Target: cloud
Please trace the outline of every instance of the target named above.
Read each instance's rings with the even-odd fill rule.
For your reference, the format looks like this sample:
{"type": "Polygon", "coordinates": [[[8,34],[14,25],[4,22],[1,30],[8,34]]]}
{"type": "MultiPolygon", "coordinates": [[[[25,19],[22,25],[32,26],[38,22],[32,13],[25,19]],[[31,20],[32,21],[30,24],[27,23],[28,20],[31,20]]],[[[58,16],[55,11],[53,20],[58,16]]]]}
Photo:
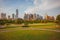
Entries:
{"type": "Polygon", "coordinates": [[[41,5],[40,6],[41,9],[45,10],[49,10],[55,8],[60,7],[60,1],[58,0],[44,0],[46,1],[43,0],[41,5]]]}
{"type": "Polygon", "coordinates": [[[35,13],[41,10],[43,11],[46,10],[52,10],[52,9],[60,7],[60,0],[33,0],[33,2],[34,6],[32,7],[28,7],[25,11],[25,13],[35,13]]]}

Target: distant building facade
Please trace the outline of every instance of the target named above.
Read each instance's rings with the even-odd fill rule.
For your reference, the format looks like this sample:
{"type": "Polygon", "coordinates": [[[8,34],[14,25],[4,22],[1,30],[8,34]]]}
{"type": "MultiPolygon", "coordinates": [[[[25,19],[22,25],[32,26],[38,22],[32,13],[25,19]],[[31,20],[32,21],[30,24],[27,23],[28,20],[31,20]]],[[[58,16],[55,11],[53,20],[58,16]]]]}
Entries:
{"type": "Polygon", "coordinates": [[[39,20],[43,20],[43,16],[42,16],[38,14],[37,15],[36,17],[38,18],[35,19],[39,20]]]}
{"type": "Polygon", "coordinates": [[[44,18],[38,14],[25,14],[24,16],[24,20],[42,20],[44,18]]]}
{"type": "Polygon", "coordinates": [[[8,15],[8,19],[11,19],[10,15],[8,15]]]}
{"type": "Polygon", "coordinates": [[[16,15],[15,16],[17,20],[18,17],[18,9],[16,9],[16,15]]]}
{"type": "Polygon", "coordinates": [[[29,14],[24,14],[24,20],[29,20],[29,14]]]}
{"type": "Polygon", "coordinates": [[[12,14],[12,19],[15,19],[15,14],[12,14]]]}
{"type": "Polygon", "coordinates": [[[47,20],[55,20],[54,16],[50,16],[46,15],[45,18],[47,20]]]}
{"type": "Polygon", "coordinates": [[[0,19],[6,19],[6,13],[1,13],[0,15],[0,19]]]}

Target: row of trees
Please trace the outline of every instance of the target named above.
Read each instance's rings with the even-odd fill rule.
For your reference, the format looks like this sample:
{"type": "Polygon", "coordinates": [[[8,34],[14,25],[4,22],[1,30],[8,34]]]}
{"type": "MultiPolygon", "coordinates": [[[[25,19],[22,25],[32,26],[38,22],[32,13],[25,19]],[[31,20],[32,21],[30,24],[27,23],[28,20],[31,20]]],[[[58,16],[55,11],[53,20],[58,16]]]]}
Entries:
{"type": "Polygon", "coordinates": [[[9,24],[22,24],[23,22],[23,20],[21,19],[11,20],[10,18],[9,20],[5,19],[0,19],[0,25],[9,24]]]}

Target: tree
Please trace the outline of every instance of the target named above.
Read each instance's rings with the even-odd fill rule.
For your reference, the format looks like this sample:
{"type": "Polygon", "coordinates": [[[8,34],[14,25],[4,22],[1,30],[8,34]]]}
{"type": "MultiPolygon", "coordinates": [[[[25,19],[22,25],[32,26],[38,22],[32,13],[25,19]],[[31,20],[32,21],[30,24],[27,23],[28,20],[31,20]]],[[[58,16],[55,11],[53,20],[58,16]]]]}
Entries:
{"type": "Polygon", "coordinates": [[[29,24],[28,26],[29,22],[28,21],[24,21],[24,25],[21,27],[29,27],[29,24]]]}
{"type": "Polygon", "coordinates": [[[0,20],[0,25],[4,25],[5,23],[5,21],[4,20],[0,20]]]}
{"type": "Polygon", "coordinates": [[[4,28],[5,26],[4,27],[5,22],[6,21],[1,19],[0,22],[0,28],[4,28]]]}
{"type": "Polygon", "coordinates": [[[60,15],[57,15],[56,20],[57,25],[59,26],[56,26],[60,28],[60,15]]]}
{"type": "Polygon", "coordinates": [[[24,22],[23,19],[16,19],[15,22],[17,24],[22,24],[24,22]]]}
{"type": "Polygon", "coordinates": [[[60,15],[57,15],[56,20],[60,21],[60,15]]]}

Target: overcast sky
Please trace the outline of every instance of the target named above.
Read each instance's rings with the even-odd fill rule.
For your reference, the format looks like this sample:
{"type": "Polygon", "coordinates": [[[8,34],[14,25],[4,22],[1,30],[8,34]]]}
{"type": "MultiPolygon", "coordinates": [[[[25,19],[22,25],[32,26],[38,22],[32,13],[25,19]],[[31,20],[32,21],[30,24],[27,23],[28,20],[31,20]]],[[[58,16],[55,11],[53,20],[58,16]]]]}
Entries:
{"type": "Polygon", "coordinates": [[[33,13],[39,14],[43,16],[45,16],[46,13],[51,16],[55,16],[59,14],[60,14],[60,0],[0,0],[0,13],[3,13],[1,12],[8,14],[6,15],[11,15],[12,13],[16,14],[16,9],[20,10],[19,11],[19,17],[24,17],[22,16],[26,13],[28,13],[31,14],[29,13],[35,14],[33,13]]]}

